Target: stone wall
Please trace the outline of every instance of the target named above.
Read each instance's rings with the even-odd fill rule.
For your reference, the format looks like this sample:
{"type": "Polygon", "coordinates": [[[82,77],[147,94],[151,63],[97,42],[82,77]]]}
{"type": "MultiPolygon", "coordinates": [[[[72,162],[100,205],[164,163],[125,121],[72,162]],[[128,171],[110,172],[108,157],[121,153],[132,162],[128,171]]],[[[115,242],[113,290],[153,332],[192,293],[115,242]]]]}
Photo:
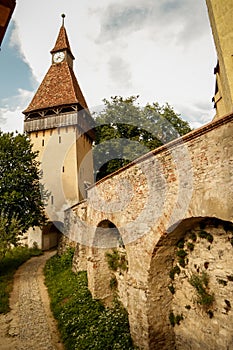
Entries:
{"type": "MultiPolygon", "coordinates": [[[[201,224],[186,232],[184,238],[184,248],[176,248],[176,253],[184,252],[188,255],[185,258],[185,264],[182,268],[179,264],[181,272],[175,275],[174,279],[169,286],[174,286],[174,296],[170,310],[176,315],[181,315],[183,319],[180,321],[180,325],[175,325],[175,341],[177,349],[185,350],[202,348],[208,350],[219,349],[217,350],[233,349],[232,341],[233,335],[232,324],[233,326],[233,272],[232,268],[233,264],[233,227],[221,222],[211,221],[201,224]],[[194,283],[193,287],[190,282],[194,283]]],[[[177,255],[173,263],[177,264],[177,255]]],[[[182,246],[182,241],[180,241],[180,247],[182,246]]]]}
{"type": "MultiPolygon", "coordinates": [[[[79,261],[75,262],[76,270],[87,265],[89,281],[99,280],[97,284],[90,282],[90,288],[93,295],[98,291],[98,298],[106,298],[105,289],[109,284],[110,275],[99,278],[99,269],[88,263],[98,256],[98,245],[93,249],[87,247],[93,247],[98,226],[102,222],[107,220],[118,228],[127,256],[128,268],[122,279],[118,278],[118,287],[120,298],[128,310],[132,338],[141,349],[174,349],[174,344],[182,348],[181,339],[188,339],[192,327],[190,323],[185,334],[185,322],[180,322],[180,326],[171,327],[168,312],[177,313],[183,297],[177,293],[173,296],[168,287],[171,282],[169,274],[176,257],[176,244],[180,236],[184,235],[187,229],[194,229],[203,218],[216,218],[229,222],[233,222],[233,198],[232,194],[233,182],[232,170],[233,158],[233,143],[232,139],[233,123],[233,114],[205,126],[148,154],[99,182],[88,191],[88,199],[76,206],[66,213],[66,232],[78,245],[80,252],[86,250],[88,254],[77,254],[79,261]],[[167,236],[170,240],[164,246],[163,241],[167,236]]],[[[226,344],[232,335],[230,330],[222,329],[218,317],[211,319],[205,315],[208,321],[217,322],[223,335],[222,344],[226,344]]],[[[185,304],[182,300],[182,311],[187,321],[195,323],[198,318],[197,312],[194,321],[188,321],[185,304]]],[[[182,279],[179,279],[175,288],[182,293],[182,279]]],[[[200,344],[193,342],[193,350],[202,347],[200,338],[200,344]]],[[[211,327],[208,340],[216,336],[211,327]]],[[[189,315],[195,315],[195,311],[193,302],[189,315]]],[[[100,261],[105,259],[100,247],[99,257],[100,261]]],[[[193,261],[197,258],[193,256],[192,266],[202,263],[193,261]]],[[[220,300],[228,300],[222,288],[223,294],[220,300]]],[[[109,239],[108,248],[115,243],[109,239]]],[[[211,259],[202,254],[200,259],[211,259]]],[[[201,250],[195,248],[193,255],[201,250]]],[[[216,269],[213,261],[211,269],[216,269]]],[[[220,248],[209,252],[217,252],[220,248]]],[[[221,239],[217,245],[221,246],[221,239]]],[[[227,266],[221,265],[223,270],[227,266]]],[[[202,243],[198,241],[200,248],[202,243]]],[[[211,277],[211,281],[217,278],[211,277]]]]}
{"type": "Polygon", "coordinates": [[[232,329],[233,315],[231,308],[233,300],[232,285],[233,281],[232,260],[233,242],[232,238],[233,230],[232,224],[211,218],[196,218],[184,220],[172,233],[160,239],[152,258],[151,269],[149,275],[149,295],[147,301],[149,312],[150,333],[149,344],[149,349],[173,349],[175,343],[176,349],[231,349],[233,333],[232,329]]]}

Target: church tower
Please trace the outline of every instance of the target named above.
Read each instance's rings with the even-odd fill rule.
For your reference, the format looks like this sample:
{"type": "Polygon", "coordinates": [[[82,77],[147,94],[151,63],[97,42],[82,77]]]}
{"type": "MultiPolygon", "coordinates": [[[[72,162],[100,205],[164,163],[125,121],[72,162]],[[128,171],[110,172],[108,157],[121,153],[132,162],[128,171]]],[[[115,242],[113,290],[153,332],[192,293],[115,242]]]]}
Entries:
{"type": "MultiPolygon", "coordinates": [[[[46,213],[50,222],[54,224],[61,232],[64,219],[64,210],[82,200],[85,196],[85,188],[93,183],[93,173],[92,146],[94,135],[92,130],[93,126],[93,121],[86,102],[74,73],[73,68],[74,57],[71,50],[64,24],[64,15],[62,15],[63,21],[54,47],[51,51],[52,59],[51,65],[48,71],[29,105],[23,112],[25,116],[24,125],[24,129],[29,135],[33,145],[33,150],[38,152],[38,159],[41,164],[42,183],[49,194],[46,209],[46,213]]],[[[52,245],[47,243],[43,243],[43,238],[37,229],[37,237],[30,239],[37,242],[39,246],[52,245]]]]}
{"type": "Polygon", "coordinates": [[[225,115],[233,112],[233,19],[233,0],[206,0],[209,16],[218,57],[218,62],[216,68],[215,66],[216,82],[215,95],[213,99],[215,104],[216,112],[215,120],[225,115]]]}

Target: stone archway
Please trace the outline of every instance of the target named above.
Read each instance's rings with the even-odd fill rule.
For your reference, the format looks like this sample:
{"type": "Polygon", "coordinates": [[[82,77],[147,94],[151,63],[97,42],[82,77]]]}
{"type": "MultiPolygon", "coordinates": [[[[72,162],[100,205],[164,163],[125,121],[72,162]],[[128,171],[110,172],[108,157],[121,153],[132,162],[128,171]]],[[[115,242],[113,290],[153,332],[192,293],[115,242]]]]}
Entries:
{"type": "Polygon", "coordinates": [[[42,228],[42,250],[47,251],[45,250],[49,250],[58,246],[59,240],[61,236],[61,233],[57,227],[51,222],[42,228]]]}
{"type": "Polygon", "coordinates": [[[233,227],[232,223],[212,218],[193,218],[182,221],[175,230],[165,235],[156,246],[152,257],[148,283],[149,283],[148,311],[149,333],[149,349],[180,349],[184,350],[204,348],[208,350],[213,349],[232,349],[233,329],[232,330],[233,319],[233,227]],[[216,338],[216,334],[222,335],[216,338]]]}
{"type": "MultiPolygon", "coordinates": [[[[122,274],[117,265],[124,264],[125,271],[127,268],[127,261],[125,249],[122,238],[118,229],[110,220],[103,220],[98,225],[96,229],[92,246],[90,249],[90,254],[87,265],[88,275],[88,286],[94,298],[100,299],[107,305],[111,305],[113,299],[120,280],[122,275],[122,274]]],[[[125,288],[120,288],[120,297],[123,296],[125,288]]]]}

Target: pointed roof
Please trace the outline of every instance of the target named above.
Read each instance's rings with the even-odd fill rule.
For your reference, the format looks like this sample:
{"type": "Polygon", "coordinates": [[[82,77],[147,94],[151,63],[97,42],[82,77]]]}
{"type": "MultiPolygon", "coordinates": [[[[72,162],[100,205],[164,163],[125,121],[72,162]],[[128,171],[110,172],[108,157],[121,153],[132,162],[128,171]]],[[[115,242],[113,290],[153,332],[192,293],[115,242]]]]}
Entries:
{"type": "MultiPolygon", "coordinates": [[[[67,59],[58,64],[52,63],[52,64],[29,105],[22,113],[26,114],[55,107],[60,107],[70,105],[79,104],[82,108],[87,109],[88,107],[79,85],[76,78],[72,68],[67,59]]],[[[51,51],[52,55],[55,52],[62,50],[67,52],[74,59],[73,55],[72,55],[68,39],[64,25],[64,20],[61,27],[54,47],[51,51]]]]}
{"type": "Polygon", "coordinates": [[[27,109],[22,112],[26,114],[33,111],[43,110],[49,108],[67,105],[76,104],[80,104],[82,108],[86,109],[88,108],[84,97],[78,83],[73,71],[66,61],[59,64],[52,64],[32,100],[27,109]]]}
{"type": "Polygon", "coordinates": [[[74,57],[71,51],[71,50],[68,38],[64,24],[62,24],[54,47],[50,52],[52,54],[58,51],[67,50],[68,50],[74,60],[74,57]]]}

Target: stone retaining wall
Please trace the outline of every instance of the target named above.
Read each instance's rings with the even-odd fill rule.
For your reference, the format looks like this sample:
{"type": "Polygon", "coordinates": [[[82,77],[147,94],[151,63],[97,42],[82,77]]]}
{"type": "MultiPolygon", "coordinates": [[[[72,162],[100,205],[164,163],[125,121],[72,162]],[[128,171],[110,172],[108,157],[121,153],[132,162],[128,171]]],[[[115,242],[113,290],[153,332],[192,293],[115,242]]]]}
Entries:
{"type": "MultiPolygon", "coordinates": [[[[97,228],[103,220],[113,224],[119,231],[127,256],[128,268],[122,279],[118,278],[118,286],[121,300],[128,310],[132,337],[137,345],[143,349],[174,349],[174,344],[181,349],[189,348],[181,341],[189,338],[194,323],[198,329],[199,335],[195,341],[191,339],[192,349],[197,349],[203,345],[202,339],[208,334],[206,348],[224,347],[233,335],[233,331],[221,325],[220,311],[211,319],[205,315],[206,323],[217,324],[222,336],[218,343],[213,343],[216,327],[212,326],[202,333],[196,322],[203,312],[192,304],[189,314],[185,307],[185,299],[182,294],[183,286],[182,274],[175,282],[177,293],[173,296],[168,288],[170,281],[169,273],[176,258],[176,245],[179,237],[185,234],[187,228],[197,230],[196,225],[206,218],[216,218],[228,222],[233,222],[233,178],[232,174],[233,154],[233,114],[211,123],[151,152],[129,165],[99,182],[88,191],[88,199],[74,207],[66,213],[66,231],[70,238],[77,242],[78,250],[74,264],[76,271],[87,266],[90,290],[95,297],[97,290],[99,298],[105,298],[105,291],[109,288],[110,276],[103,252],[103,247],[93,247],[97,234],[97,228]],[[187,322],[180,322],[180,326],[170,324],[169,312],[179,312],[180,304],[187,322]],[[101,278],[100,269],[96,268],[96,262],[105,270],[101,278]],[[165,237],[173,237],[166,245],[162,243],[165,237]]],[[[197,247],[191,255],[192,265],[203,266],[204,260],[212,261],[210,270],[216,271],[219,260],[218,253],[223,243],[220,238],[225,235],[225,242],[230,250],[230,243],[226,241],[227,233],[214,232],[217,237],[213,246],[219,247],[206,252],[206,254],[214,254],[212,258],[202,253],[202,243],[198,241],[197,247]]],[[[228,297],[227,288],[221,288],[221,301],[223,310],[228,297]]],[[[111,252],[115,242],[110,239],[104,248],[111,252]]],[[[224,262],[221,266],[224,277],[228,273],[224,262]]],[[[213,271],[210,284],[215,280],[215,288],[217,275],[213,271]]],[[[184,289],[188,288],[192,289],[186,280],[184,289]]],[[[228,310],[229,316],[232,310],[228,310]]]]}

